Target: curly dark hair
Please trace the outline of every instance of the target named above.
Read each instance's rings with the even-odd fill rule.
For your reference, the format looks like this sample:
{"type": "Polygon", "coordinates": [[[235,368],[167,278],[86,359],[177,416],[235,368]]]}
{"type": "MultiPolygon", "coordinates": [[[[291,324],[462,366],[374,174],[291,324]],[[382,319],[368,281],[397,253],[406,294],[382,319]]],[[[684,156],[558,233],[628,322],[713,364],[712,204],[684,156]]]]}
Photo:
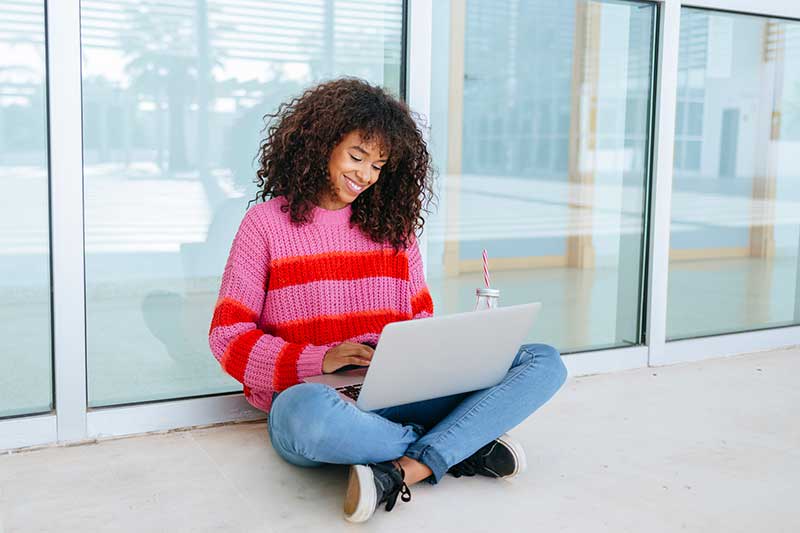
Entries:
{"type": "Polygon", "coordinates": [[[312,208],[326,195],[334,192],[328,176],[328,163],[334,148],[349,132],[358,131],[364,141],[374,142],[389,155],[377,181],[352,202],[351,226],[356,225],[375,242],[392,244],[396,251],[407,247],[413,233],[422,229],[425,222],[422,212],[430,213],[429,206],[434,197],[432,162],[422,132],[415,121],[422,121],[405,103],[396,99],[384,90],[360,79],[347,77],[326,82],[308,89],[301,95],[280,105],[275,113],[265,115],[267,136],[261,141],[258,156],[260,164],[256,181],[260,190],[251,202],[284,195],[289,203],[282,210],[291,212],[291,221],[302,224],[310,221],[312,208]]]}

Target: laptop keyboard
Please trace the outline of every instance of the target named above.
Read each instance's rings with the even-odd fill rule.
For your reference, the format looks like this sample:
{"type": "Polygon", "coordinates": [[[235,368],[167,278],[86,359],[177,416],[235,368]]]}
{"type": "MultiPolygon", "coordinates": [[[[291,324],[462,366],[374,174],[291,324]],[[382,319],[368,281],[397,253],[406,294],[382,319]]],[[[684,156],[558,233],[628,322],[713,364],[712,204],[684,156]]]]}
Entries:
{"type": "Polygon", "coordinates": [[[346,386],[336,388],[337,391],[354,400],[358,400],[357,399],[360,393],[362,386],[362,383],[346,386]]]}

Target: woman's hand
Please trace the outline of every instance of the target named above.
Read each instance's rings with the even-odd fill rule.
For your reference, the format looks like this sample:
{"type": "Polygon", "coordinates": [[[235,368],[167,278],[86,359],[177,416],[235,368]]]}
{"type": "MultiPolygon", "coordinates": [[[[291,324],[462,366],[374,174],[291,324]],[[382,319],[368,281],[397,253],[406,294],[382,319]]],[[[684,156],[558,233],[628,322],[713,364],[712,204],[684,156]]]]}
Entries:
{"type": "Polygon", "coordinates": [[[324,374],[332,373],[338,369],[347,365],[351,365],[368,366],[374,353],[374,349],[367,345],[349,342],[343,342],[327,351],[323,359],[322,370],[324,374]]]}

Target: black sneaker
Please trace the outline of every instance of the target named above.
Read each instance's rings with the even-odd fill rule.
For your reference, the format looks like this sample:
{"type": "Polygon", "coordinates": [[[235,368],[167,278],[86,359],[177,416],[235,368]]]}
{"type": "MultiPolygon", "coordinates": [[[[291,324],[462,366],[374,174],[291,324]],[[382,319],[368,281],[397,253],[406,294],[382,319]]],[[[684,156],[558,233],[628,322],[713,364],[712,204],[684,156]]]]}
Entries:
{"type": "Polygon", "coordinates": [[[411,499],[410,491],[404,480],[404,470],[392,461],[378,463],[365,465],[351,465],[344,505],[345,518],[352,522],[363,522],[369,519],[380,504],[386,502],[385,511],[392,511],[399,494],[402,501],[407,502],[411,499]]]}
{"type": "Polygon", "coordinates": [[[482,447],[469,457],[448,469],[449,473],[456,477],[471,476],[478,474],[490,477],[510,479],[522,473],[526,468],[526,460],[524,451],[520,443],[507,434],[503,435],[482,447]]]}

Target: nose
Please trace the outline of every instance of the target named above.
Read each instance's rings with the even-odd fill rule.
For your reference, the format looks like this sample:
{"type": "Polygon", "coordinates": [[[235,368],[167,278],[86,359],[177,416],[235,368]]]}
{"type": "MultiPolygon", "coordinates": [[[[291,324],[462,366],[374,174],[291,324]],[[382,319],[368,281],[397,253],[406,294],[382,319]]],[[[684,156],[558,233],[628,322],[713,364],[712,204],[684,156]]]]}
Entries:
{"type": "Polygon", "coordinates": [[[370,167],[371,163],[366,162],[362,162],[356,170],[356,176],[359,180],[361,185],[369,181],[370,177],[370,167]]]}

